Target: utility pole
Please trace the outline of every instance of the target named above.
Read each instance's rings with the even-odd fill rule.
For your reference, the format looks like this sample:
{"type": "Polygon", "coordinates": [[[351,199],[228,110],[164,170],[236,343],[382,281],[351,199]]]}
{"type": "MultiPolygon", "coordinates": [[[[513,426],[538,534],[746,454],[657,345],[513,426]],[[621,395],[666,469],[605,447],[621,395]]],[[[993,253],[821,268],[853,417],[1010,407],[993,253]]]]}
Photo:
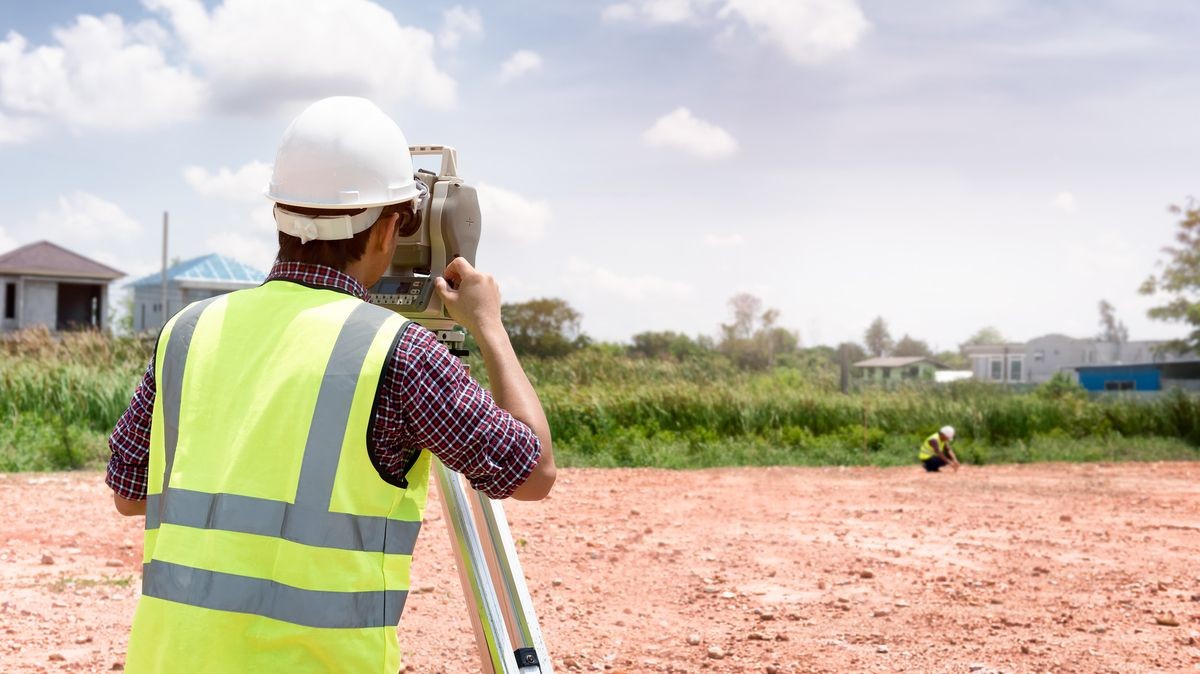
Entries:
{"type": "Polygon", "coordinates": [[[168,263],[168,228],[169,216],[167,211],[163,211],[162,234],[162,251],[161,292],[161,323],[164,328],[168,318],[167,304],[168,298],[167,267],[168,263]]]}
{"type": "Polygon", "coordinates": [[[841,394],[849,394],[849,374],[848,347],[844,344],[839,347],[840,355],[840,372],[839,381],[841,394]]]}

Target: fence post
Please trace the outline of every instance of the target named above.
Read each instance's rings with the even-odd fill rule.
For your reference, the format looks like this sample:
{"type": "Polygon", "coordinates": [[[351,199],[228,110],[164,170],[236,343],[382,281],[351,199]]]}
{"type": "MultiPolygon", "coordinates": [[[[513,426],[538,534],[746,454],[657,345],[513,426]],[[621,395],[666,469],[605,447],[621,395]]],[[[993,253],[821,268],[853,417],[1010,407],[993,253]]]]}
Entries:
{"type": "Polygon", "coordinates": [[[868,401],[865,395],[863,398],[863,414],[862,418],[863,432],[863,449],[864,461],[866,461],[869,455],[868,434],[868,401]]]}

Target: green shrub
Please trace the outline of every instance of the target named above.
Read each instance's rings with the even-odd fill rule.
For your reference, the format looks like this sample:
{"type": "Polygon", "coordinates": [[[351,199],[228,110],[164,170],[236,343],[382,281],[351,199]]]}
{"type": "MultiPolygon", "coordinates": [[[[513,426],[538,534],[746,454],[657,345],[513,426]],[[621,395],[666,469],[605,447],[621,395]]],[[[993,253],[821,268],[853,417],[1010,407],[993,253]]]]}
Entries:
{"type": "MultiPolygon", "coordinates": [[[[528,358],[524,363],[544,405],[563,465],[692,467],[730,465],[912,464],[920,441],[945,423],[957,427],[959,459],[971,463],[1162,457],[1193,458],[1200,443],[1200,398],[1178,391],[1155,397],[1089,397],[1063,379],[1024,394],[972,380],[944,385],[924,383],[844,395],[836,391],[836,369],[819,357],[798,358],[764,373],[740,371],[724,355],[708,350],[688,359],[633,357],[610,345],[591,345],[559,359],[528,358]]],[[[101,465],[106,457],[105,438],[127,405],[152,353],[152,341],[112,339],[96,333],[67,334],[58,339],[40,330],[0,342],[0,470],[42,470],[101,465]]],[[[481,360],[471,359],[472,372],[487,381],[481,360]]]]}

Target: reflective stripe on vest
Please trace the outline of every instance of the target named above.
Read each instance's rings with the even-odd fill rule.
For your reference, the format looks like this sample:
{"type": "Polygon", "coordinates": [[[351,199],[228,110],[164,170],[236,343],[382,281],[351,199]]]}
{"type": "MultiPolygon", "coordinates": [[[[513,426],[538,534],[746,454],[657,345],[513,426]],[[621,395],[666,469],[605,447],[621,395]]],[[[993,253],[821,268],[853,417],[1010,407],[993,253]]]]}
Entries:
{"type": "Polygon", "coordinates": [[[400,659],[394,633],[407,597],[409,563],[419,529],[428,481],[428,456],[409,473],[409,490],[393,488],[377,476],[366,452],[367,423],[384,362],[406,324],[398,315],[336,293],[272,281],[264,286],[192,304],[169,323],[157,356],[157,395],[151,454],[151,482],[161,476],[161,488],[148,495],[143,590],[130,642],[129,671],[224,670],[353,671],[394,671],[400,659]],[[294,347],[304,339],[280,331],[282,327],[312,334],[314,361],[292,371],[266,372],[277,353],[259,344],[244,349],[251,361],[213,366],[212,353],[238,353],[239,345],[260,336],[244,329],[257,325],[294,347]],[[222,394],[256,403],[260,379],[263,408],[211,420],[219,434],[205,439],[208,419],[196,409],[197,399],[222,394]],[[281,443],[241,442],[254,436],[254,420],[269,419],[281,443]],[[222,375],[233,372],[238,385],[256,391],[223,390],[222,375]],[[228,446],[229,468],[205,458],[205,449],[218,455],[228,446]],[[244,460],[271,470],[235,472],[244,460]],[[209,647],[223,650],[224,662],[215,662],[209,647]],[[198,343],[204,358],[189,364],[198,343]],[[312,391],[295,393],[306,382],[313,382],[312,391]],[[237,439],[230,446],[212,438],[237,439]],[[226,333],[227,320],[239,329],[226,333]],[[253,627],[250,620],[270,621],[253,627]]]}
{"type": "Polygon", "coordinates": [[[930,444],[932,441],[940,453],[941,449],[941,445],[940,438],[938,433],[934,433],[922,443],[919,455],[919,460],[923,461],[933,457],[936,454],[930,444]]]}

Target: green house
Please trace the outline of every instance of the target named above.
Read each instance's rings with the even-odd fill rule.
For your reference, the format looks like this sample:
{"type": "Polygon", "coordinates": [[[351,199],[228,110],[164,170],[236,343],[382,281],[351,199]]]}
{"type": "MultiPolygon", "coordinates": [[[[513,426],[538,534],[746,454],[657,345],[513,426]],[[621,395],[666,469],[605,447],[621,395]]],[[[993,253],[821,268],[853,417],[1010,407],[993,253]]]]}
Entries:
{"type": "Polygon", "coordinates": [[[947,369],[946,366],[928,357],[880,357],[860,361],[853,364],[863,381],[885,383],[908,381],[935,381],[935,371],[947,369]]]}

